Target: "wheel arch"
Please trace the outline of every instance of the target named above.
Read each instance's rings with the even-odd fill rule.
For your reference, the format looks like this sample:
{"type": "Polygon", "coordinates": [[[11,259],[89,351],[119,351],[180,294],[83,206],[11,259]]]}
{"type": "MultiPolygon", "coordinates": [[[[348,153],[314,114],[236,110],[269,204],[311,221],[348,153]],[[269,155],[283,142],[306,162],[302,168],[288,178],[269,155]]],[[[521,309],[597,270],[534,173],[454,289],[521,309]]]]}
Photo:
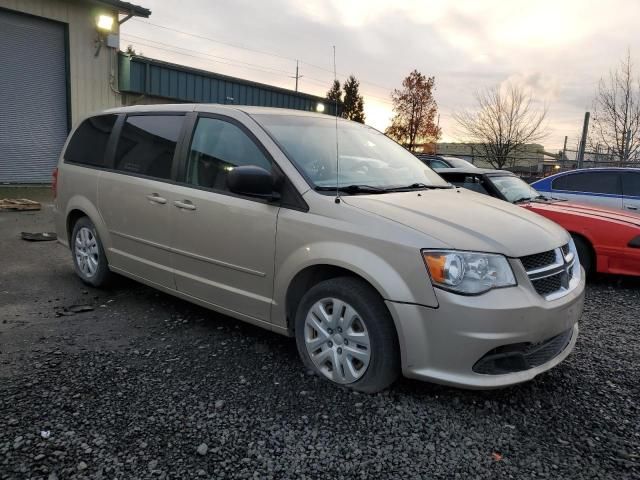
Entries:
{"type": "Polygon", "coordinates": [[[300,301],[306,292],[312,287],[320,282],[334,278],[343,277],[353,277],[361,280],[371,287],[384,301],[384,297],[376,287],[363,276],[345,267],[325,263],[321,263],[307,266],[298,272],[293,278],[288,286],[285,298],[285,308],[287,324],[287,329],[290,333],[294,333],[295,315],[295,311],[300,301]]]}
{"type": "Polygon", "coordinates": [[[71,238],[74,226],[78,219],[84,216],[88,217],[94,225],[99,236],[107,257],[109,256],[110,238],[108,231],[102,217],[96,207],[85,197],[77,195],[71,198],[67,205],[67,210],[65,216],[65,225],[67,240],[71,249],[71,238]]]}
{"type": "Polygon", "coordinates": [[[585,244],[588,248],[590,252],[591,256],[591,266],[593,270],[598,271],[598,257],[595,249],[593,245],[593,241],[586,235],[582,232],[575,231],[569,230],[569,234],[573,237],[577,237],[582,240],[583,240],[585,244]]]}

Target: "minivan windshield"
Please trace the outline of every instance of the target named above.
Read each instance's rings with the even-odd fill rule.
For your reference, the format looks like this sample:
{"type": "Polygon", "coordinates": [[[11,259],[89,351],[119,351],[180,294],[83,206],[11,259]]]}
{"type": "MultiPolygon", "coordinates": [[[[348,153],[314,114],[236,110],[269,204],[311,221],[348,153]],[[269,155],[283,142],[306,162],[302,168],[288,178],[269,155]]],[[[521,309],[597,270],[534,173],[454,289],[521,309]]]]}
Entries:
{"type": "Polygon", "coordinates": [[[383,193],[394,190],[430,188],[447,188],[451,186],[437,174],[404,148],[373,128],[356,123],[339,120],[337,130],[339,161],[339,174],[337,176],[336,148],[336,119],[328,116],[324,118],[298,115],[258,114],[253,116],[281,147],[287,156],[312,184],[318,190],[328,190],[336,188],[338,176],[340,188],[349,193],[383,193]]]}

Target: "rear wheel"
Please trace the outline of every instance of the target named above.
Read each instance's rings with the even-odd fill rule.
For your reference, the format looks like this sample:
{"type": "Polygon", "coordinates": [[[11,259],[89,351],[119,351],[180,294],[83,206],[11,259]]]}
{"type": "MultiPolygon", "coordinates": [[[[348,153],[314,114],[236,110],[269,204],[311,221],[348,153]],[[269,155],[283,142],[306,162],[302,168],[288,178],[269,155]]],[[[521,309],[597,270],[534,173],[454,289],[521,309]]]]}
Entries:
{"type": "Polygon", "coordinates": [[[594,256],[590,245],[584,238],[577,235],[572,235],[573,241],[574,241],[580,262],[585,271],[586,276],[590,276],[593,275],[595,269],[594,262],[594,256]]]}
{"type": "Polygon", "coordinates": [[[71,247],[73,260],[76,273],[84,282],[92,286],[97,287],[104,286],[109,280],[111,276],[103,247],[94,225],[88,217],[81,217],[76,222],[73,229],[71,241],[71,247]]]}
{"type": "Polygon", "coordinates": [[[302,299],[297,309],[295,329],[298,349],[305,365],[325,379],[358,391],[372,393],[385,389],[395,381],[400,371],[400,357],[397,336],[391,317],[382,299],[376,291],[365,282],[357,278],[341,277],[321,282],[310,289],[302,299]]]}

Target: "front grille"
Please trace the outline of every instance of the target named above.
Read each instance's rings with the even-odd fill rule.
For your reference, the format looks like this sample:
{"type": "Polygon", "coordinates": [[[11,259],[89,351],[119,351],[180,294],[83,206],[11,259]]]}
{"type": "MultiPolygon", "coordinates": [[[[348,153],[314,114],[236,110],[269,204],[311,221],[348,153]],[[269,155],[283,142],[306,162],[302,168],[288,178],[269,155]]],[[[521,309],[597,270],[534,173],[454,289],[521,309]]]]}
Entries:
{"type": "Polygon", "coordinates": [[[559,296],[554,294],[568,291],[570,281],[573,276],[573,265],[574,259],[568,244],[556,249],[522,257],[520,259],[534,288],[538,294],[548,299],[559,296]]]}
{"type": "Polygon", "coordinates": [[[473,372],[491,375],[512,373],[537,367],[551,360],[561,353],[567,346],[571,339],[573,329],[570,328],[560,334],[539,343],[534,344],[530,343],[521,343],[506,345],[493,349],[477,361],[473,367],[473,372]]]}
{"type": "Polygon", "coordinates": [[[538,279],[532,281],[533,286],[540,295],[545,296],[555,292],[559,290],[562,286],[562,277],[566,273],[562,272],[555,275],[538,279]]]}
{"type": "Polygon", "coordinates": [[[523,257],[520,258],[525,270],[529,271],[534,270],[554,264],[556,260],[556,254],[555,250],[548,251],[523,257]]]}

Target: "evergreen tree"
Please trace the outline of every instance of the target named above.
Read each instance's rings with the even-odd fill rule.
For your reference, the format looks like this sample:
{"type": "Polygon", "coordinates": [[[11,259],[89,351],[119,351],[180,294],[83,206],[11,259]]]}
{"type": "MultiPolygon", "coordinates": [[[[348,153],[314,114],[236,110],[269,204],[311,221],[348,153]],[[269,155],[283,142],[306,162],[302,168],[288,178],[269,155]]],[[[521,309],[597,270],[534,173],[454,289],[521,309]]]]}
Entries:
{"type": "Polygon", "coordinates": [[[341,103],[342,99],[342,93],[341,86],[339,80],[334,80],[332,86],[329,90],[326,95],[327,100],[334,104],[336,102],[341,103]]]}
{"type": "Polygon", "coordinates": [[[363,96],[359,94],[359,81],[352,75],[350,75],[343,85],[344,95],[344,102],[343,106],[342,117],[351,120],[361,123],[365,123],[364,104],[363,96]]]}

